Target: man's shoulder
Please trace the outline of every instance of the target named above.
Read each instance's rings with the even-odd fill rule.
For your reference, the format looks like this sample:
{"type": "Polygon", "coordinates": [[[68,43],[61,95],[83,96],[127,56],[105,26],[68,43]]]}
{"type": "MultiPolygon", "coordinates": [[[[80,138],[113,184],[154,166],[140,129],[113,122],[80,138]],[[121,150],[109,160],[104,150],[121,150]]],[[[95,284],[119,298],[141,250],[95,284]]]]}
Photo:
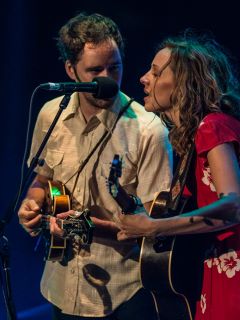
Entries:
{"type": "MultiPolygon", "coordinates": [[[[47,117],[50,119],[51,119],[56,115],[60,108],[64,95],[62,95],[54,98],[46,102],[42,107],[39,114],[41,118],[42,117],[47,117]]],[[[77,107],[76,102],[76,93],[72,94],[70,99],[68,103],[64,109],[62,113],[61,118],[65,118],[68,114],[75,113],[77,107]]]]}
{"type": "Polygon", "coordinates": [[[130,107],[127,112],[126,115],[133,118],[137,118],[136,119],[141,127],[149,129],[148,130],[152,129],[160,131],[164,130],[164,132],[166,128],[165,126],[159,117],[159,116],[152,112],[146,111],[143,105],[138,102],[139,101],[133,100],[130,107]]]}
{"type": "Polygon", "coordinates": [[[62,99],[63,99],[64,96],[59,96],[54,98],[50,100],[49,100],[42,106],[41,111],[42,112],[56,112],[56,111],[59,107],[62,99]]]}
{"type": "MultiPolygon", "coordinates": [[[[138,133],[144,139],[148,140],[152,139],[157,142],[167,139],[168,134],[168,130],[159,117],[159,116],[151,112],[146,111],[143,105],[138,102],[134,100],[130,106],[124,114],[122,121],[126,127],[130,130],[136,129],[134,132],[138,133]],[[127,122],[126,120],[127,117],[127,122]]],[[[122,93],[122,97],[123,97],[129,101],[129,97],[122,93]]]]}
{"type": "MultiPolygon", "coordinates": [[[[135,119],[139,122],[144,126],[153,126],[158,125],[163,126],[163,124],[158,116],[152,112],[149,112],[145,110],[144,106],[134,99],[131,103],[130,107],[125,114],[126,116],[130,118],[135,119]]],[[[123,97],[129,101],[130,99],[126,94],[122,93],[121,93],[123,97]]]]}

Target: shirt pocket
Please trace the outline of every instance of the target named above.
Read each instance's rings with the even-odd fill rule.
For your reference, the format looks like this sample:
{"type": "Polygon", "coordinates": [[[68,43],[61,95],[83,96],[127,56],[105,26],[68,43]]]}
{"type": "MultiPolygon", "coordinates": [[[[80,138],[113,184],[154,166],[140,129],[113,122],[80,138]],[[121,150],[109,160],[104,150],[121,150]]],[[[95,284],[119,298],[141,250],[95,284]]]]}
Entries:
{"type": "Polygon", "coordinates": [[[52,170],[53,170],[53,179],[56,180],[60,180],[61,182],[62,176],[62,165],[64,154],[65,153],[56,150],[52,150],[51,149],[47,150],[45,161],[48,167],[52,170]]]}

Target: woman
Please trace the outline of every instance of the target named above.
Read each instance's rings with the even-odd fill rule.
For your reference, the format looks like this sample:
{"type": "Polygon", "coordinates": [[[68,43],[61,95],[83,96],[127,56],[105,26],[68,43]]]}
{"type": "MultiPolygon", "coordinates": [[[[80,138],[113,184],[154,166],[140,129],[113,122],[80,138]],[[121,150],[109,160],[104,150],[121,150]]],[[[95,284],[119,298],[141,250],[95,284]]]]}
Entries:
{"type": "Polygon", "coordinates": [[[214,239],[210,252],[205,255],[201,293],[196,304],[196,311],[194,319],[222,320],[226,319],[239,320],[240,309],[240,226],[235,223],[239,221],[240,209],[240,171],[239,167],[240,151],[240,107],[239,86],[234,74],[228,56],[220,46],[213,40],[185,35],[184,37],[170,38],[164,41],[154,58],[150,69],[140,80],[143,85],[146,96],[144,100],[146,110],[159,113],[162,119],[170,128],[170,140],[175,151],[181,157],[187,154],[193,142],[196,154],[187,176],[187,182],[183,191],[184,196],[190,195],[196,201],[198,209],[181,215],[158,219],[154,219],[143,213],[135,215],[123,215],[119,217],[121,230],[118,235],[119,240],[143,236],[151,237],[207,233],[213,235],[214,239]]]}

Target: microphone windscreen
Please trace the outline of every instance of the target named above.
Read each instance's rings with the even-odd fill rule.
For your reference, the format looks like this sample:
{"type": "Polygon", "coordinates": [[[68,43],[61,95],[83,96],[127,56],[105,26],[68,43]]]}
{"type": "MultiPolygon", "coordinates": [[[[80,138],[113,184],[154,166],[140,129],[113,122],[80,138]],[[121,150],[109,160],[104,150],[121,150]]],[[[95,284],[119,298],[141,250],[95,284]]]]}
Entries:
{"type": "Polygon", "coordinates": [[[97,92],[93,95],[96,98],[101,99],[105,99],[114,97],[118,92],[119,91],[119,87],[116,81],[108,77],[96,77],[91,81],[96,82],[97,82],[98,86],[97,92]]]}

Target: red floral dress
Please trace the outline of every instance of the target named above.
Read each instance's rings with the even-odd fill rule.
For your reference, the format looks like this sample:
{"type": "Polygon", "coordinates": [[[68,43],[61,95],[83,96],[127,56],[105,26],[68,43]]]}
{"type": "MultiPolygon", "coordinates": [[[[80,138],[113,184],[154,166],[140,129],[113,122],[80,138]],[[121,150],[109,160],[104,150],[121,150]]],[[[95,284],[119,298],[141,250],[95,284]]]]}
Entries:
{"type": "MultiPolygon", "coordinates": [[[[216,233],[213,245],[208,253],[204,262],[204,268],[203,283],[200,300],[197,304],[197,308],[195,320],[240,320],[240,224],[216,233]]],[[[210,169],[207,160],[207,153],[216,146],[224,143],[231,142],[234,144],[238,160],[240,152],[240,122],[234,118],[225,114],[219,113],[213,113],[206,116],[200,124],[196,136],[195,142],[197,155],[196,164],[196,186],[197,193],[196,195],[198,207],[202,207],[211,203],[217,200],[217,196],[215,188],[212,182],[210,169]]],[[[218,173],[224,175],[224,171],[218,173]]]]}

